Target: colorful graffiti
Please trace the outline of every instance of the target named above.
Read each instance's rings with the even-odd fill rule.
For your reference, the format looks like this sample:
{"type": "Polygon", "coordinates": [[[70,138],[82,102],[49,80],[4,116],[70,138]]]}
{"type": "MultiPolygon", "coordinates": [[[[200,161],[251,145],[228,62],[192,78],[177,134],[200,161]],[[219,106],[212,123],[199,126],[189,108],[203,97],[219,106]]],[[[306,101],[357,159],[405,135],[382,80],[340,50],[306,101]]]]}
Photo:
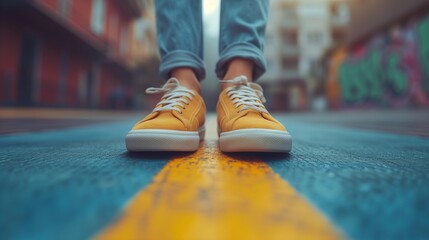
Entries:
{"type": "Polygon", "coordinates": [[[417,30],[417,36],[420,42],[419,53],[419,57],[421,65],[421,74],[423,80],[424,78],[423,85],[424,89],[426,93],[429,93],[429,16],[428,16],[418,25],[417,30]]]}
{"type": "MultiPolygon", "coordinates": [[[[349,49],[345,55],[341,52],[335,53],[341,57],[338,63],[338,57],[334,53],[332,64],[336,65],[330,69],[336,72],[339,88],[341,105],[346,106],[352,106],[375,105],[399,107],[404,106],[429,106],[429,16],[416,20],[410,20],[405,26],[394,26],[388,32],[380,34],[376,36],[359,46],[351,50],[349,49]]],[[[329,86],[332,90],[332,80],[328,79],[328,96],[333,93],[329,91],[329,86]]]]}

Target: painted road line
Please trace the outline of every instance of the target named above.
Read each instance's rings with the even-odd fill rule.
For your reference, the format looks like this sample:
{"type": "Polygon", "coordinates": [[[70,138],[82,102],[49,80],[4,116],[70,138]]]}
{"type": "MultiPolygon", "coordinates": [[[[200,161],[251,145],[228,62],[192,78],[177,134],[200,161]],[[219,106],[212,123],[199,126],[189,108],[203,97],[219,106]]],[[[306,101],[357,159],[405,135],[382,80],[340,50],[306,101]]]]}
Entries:
{"type": "Polygon", "coordinates": [[[300,121],[286,121],[288,117],[278,116],[278,120],[285,123],[294,138],[293,153],[288,157],[288,161],[265,159],[272,169],[319,209],[352,239],[429,239],[429,201],[429,140],[424,138],[348,128],[300,121]]]}
{"type": "MultiPolygon", "coordinates": [[[[276,174],[272,170],[265,162],[258,160],[241,160],[223,154],[218,150],[213,129],[212,128],[204,147],[195,153],[185,157],[181,157],[170,160],[161,172],[154,178],[152,183],[132,200],[117,221],[96,236],[97,239],[236,239],[338,239],[342,237],[335,228],[314,208],[290,186],[276,174]]],[[[216,124],[207,124],[212,127],[216,124]]]]}
{"type": "Polygon", "coordinates": [[[166,153],[161,155],[145,154],[128,154],[125,149],[124,138],[126,134],[137,119],[132,119],[127,121],[89,126],[72,129],[36,133],[32,134],[17,134],[10,136],[0,136],[0,239],[60,239],[65,240],[88,239],[101,229],[116,219],[129,199],[150,183],[154,176],[159,173],[174,155],[166,153]]]}

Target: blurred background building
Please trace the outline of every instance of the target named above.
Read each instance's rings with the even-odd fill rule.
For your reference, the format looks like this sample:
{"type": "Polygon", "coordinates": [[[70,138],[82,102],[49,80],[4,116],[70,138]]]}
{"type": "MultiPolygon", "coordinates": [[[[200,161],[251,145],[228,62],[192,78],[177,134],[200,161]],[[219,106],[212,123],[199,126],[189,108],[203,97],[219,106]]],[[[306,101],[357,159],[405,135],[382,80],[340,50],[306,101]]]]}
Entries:
{"type": "Polygon", "coordinates": [[[154,50],[155,42],[151,2],[139,0],[14,0],[1,0],[0,8],[0,104],[8,106],[69,107],[100,108],[129,108],[139,102],[134,99],[136,72],[142,71],[142,66],[152,61],[158,61],[154,50]]]}
{"type": "Polygon", "coordinates": [[[329,48],[343,40],[350,19],[349,10],[349,1],[345,0],[271,0],[270,18],[266,33],[266,45],[265,49],[268,65],[268,72],[260,82],[265,86],[265,91],[270,98],[269,107],[274,110],[297,109],[306,109],[313,99],[310,97],[319,93],[321,88],[319,79],[322,56],[329,48]]]}
{"type": "MultiPolygon", "coordinates": [[[[429,0],[271,0],[269,22],[267,27],[265,52],[269,69],[259,82],[264,87],[268,108],[272,110],[316,110],[379,107],[423,107],[429,104],[429,0]]],[[[144,94],[145,87],[162,85],[158,75],[159,58],[157,50],[154,13],[152,0],[1,0],[0,5],[0,106],[111,108],[151,108],[159,98],[144,94]]],[[[220,0],[204,0],[205,58],[207,69],[207,79],[203,83],[203,93],[209,109],[214,110],[219,89],[214,72],[214,66],[218,58],[217,47],[220,0]]]]}

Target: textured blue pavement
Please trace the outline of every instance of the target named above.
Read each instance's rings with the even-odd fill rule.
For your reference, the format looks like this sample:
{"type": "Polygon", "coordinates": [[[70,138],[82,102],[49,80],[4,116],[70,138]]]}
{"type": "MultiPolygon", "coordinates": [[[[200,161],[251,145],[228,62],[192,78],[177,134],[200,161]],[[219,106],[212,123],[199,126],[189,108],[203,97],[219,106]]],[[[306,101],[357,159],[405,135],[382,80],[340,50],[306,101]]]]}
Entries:
{"type": "MultiPolygon", "coordinates": [[[[125,150],[123,137],[136,120],[57,131],[0,137],[0,239],[84,239],[94,235],[114,219],[129,200],[150,182],[153,176],[160,171],[169,159],[177,155],[162,153],[129,155],[125,150]]],[[[302,122],[296,119],[288,122],[281,115],[278,119],[285,123],[294,138],[293,149],[290,155],[250,154],[233,155],[242,159],[260,158],[266,160],[279,175],[285,179],[332,221],[345,235],[353,239],[429,239],[429,139],[302,122]]]]}
{"type": "Polygon", "coordinates": [[[126,133],[135,121],[123,122],[68,130],[0,137],[0,239],[87,239],[114,219],[128,200],[150,181],[155,174],[162,169],[165,164],[172,156],[168,154],[146,154],[130,155],[126,153],[123,139],[126,133]]]}
{"type": "Polygon", "coordinates": [[[293,137],[293,151],[288,157],[278,157],[266,158],[271,167],[308,199],[348,236],[353,239],[429,239],[429,140],[419,137],[395,135],[387,133],[381,133],[317,124],[301,123],[297,121],[286,122],[284,118],[280,120],[286,124],[293,137]]]}

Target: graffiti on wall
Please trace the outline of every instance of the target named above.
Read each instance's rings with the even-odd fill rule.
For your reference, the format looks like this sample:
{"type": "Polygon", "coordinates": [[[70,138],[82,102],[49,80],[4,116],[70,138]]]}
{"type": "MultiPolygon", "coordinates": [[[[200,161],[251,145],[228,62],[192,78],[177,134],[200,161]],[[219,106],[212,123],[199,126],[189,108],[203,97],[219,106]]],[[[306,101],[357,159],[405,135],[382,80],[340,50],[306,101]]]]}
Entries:
{"type": "Polygon", "coordinates": [[[352,51],[349,51],[344,59],[340,64],[337,73],[341,99],[342,104],[347,106],[356,105],[377,105],[398,107],[411,105],[424,106],[429,105],[429,16],[418,20],[410,20],[405,26],[393,26],[388,32],[379,34],[366,42],[352,51]]]}
{"type": "Polygon", "coordinates": [[[423,82],[424,91],[429,94],[429,16],[428,16],[424,19],[423,19],[417,27],[417,39],[419,39],[419,48],[418,50],[421,69],[421,77],[424,81],[423,82]]]}

